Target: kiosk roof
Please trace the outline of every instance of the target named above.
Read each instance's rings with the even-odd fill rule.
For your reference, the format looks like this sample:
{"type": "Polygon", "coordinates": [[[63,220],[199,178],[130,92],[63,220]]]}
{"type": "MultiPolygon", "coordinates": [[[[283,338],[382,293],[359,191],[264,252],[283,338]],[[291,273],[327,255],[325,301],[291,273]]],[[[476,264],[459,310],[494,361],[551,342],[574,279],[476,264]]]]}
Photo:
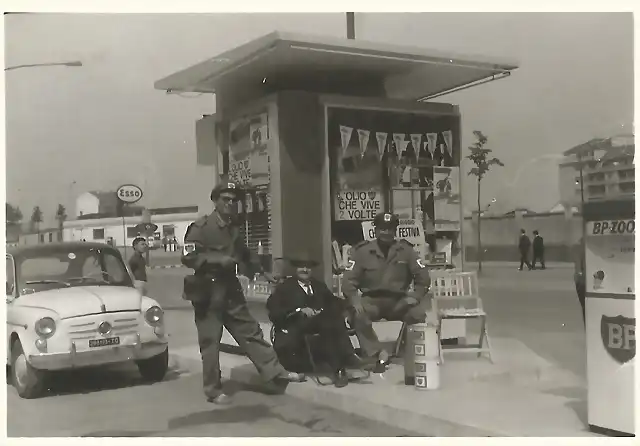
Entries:
{"type": "Polygon", "coordinates": [[[356,40],[274,32],[157,81],[154,86],[160,90],[179,92],[198,92],[213,93],[222,89],[241,89],[251,85],[266,84],[273,80],[280,86],[303,85],[307,90],[321,89],[320,85],[347,83],[358,81],[378,82],[384,86],[387,98],[418,100],[493,77],[505,76],[518,67],[513,61],[491,60],[483,57],[459,55],[414,47],[408,47],[356,40]]]}

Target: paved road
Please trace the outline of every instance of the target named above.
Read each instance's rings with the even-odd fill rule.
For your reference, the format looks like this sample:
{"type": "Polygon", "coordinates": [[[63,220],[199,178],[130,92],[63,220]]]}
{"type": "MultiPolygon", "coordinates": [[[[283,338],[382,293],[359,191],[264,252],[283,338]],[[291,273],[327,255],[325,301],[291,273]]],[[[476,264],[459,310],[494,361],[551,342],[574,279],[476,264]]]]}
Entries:
{"type": "Polygon", "coordinates": [[[224,408],[207,403],[201,394],[201,375],[182,375],[172,372],[164,382],[151,385],[142,384],[135,368],[121,366],[108,370],[91,370],[62,373],[54,378],[51,387],[55,389],[49,396],[36,400],[24,400],[18,397],[14,389],[7,386],[7,436],[12,437],[112,437],[182,437],[341,436],[413,436],[410,432],[372,422],[365,419],[320,407],[284,395],[270,396],[237,387],[228,389],[235,397],[234,405],[224,408]]]}
{"type": "MultiPolygon", "coordinates": [[[[238,392],[236,404],[228,409],[213,408],[202,400],[200,376],[177,375],[174,371],[165,382],[150,386],[141,384],[136,369],[118,367],[108,372],[86,371],[59,375],[53,383],[51,396],[38,400],[21,400],[12,388],[8,386],[8,436],[316,436],[325,435],[348,436],[378,436],[407,434],[402,432],[387,432],[386,427],[291,399],[286,396],[272,397],[246,391],[238,392]]],[[[543,271],[519,272],[514,268],[488,267],[480,281],[481,295],[490,319],[490,332],[495,336],[517,338],[542,357],[581,376],[585,375],[584,335],[580,309],[572,283],[572,269],[562,268],[543,271]]],[[[190,305],[181,299],[183,269],[153,270],[150,274],[150,292],[167,310],[167,320],[170,324],[171,346],[176,348],[196,342],[190,305]]],[[[251,303],[250,309],[259,320],[266,320],[263,303],[251,303]]]]}

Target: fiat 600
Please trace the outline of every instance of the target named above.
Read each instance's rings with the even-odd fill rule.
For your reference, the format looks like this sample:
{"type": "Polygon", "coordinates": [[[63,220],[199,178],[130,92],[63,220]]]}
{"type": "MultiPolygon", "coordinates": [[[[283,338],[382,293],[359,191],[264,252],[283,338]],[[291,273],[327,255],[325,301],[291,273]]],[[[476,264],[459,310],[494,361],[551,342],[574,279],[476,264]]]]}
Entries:
{"type": "Polygon", "coordinates": [[[104,244],[79,242],[8,248],[6,258],[7,331],[8,348],[7,363],[10,367],[12,383],[22,398],[35,398],[43,393],[48,372],[53,371],[131,361],[135,361],[142,377],[149,382],[163,380],[168,367],[168,343],[165,332],[163,311],[156,301],[141,294],[135,287],[131,272],[117,249],[104,244]]]}

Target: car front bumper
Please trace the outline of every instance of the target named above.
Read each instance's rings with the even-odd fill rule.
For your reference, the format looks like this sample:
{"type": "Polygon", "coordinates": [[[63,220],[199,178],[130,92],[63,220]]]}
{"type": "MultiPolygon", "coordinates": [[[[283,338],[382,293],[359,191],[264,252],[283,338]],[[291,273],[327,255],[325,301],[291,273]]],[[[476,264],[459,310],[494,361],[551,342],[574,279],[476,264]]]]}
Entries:
{"type": "Polygon", "coordinates": [[[77,352],[76,343],[72,342],[69,352],[57,353],[45,353],[29,355],[29,362],[35,369],[50,370],[61,370],[73,368],[96,366],[115,363],[147,359],[162,353],[169,347],[167,341],[157,340],[142,343],[138,334],[133,344],[99,348],[92,350],[77,352]]]}

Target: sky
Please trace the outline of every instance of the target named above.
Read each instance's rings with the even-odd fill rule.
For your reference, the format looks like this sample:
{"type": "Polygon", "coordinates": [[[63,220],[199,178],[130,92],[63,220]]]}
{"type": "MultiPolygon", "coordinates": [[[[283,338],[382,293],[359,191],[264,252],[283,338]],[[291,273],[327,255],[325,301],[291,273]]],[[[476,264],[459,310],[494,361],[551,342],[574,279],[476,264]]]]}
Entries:
{"type": "MultiPolygon", "coordinates": [[[[83,67],[44,67],[6,71],[6,181],[7,201],[20,207],[27,221],[35,204],[43,209],[46,224],[51,224],[59,202],[71,210],[76,197],[87,190],[114,190],[122,183],[133,182],[145,189],[144,207],[191,205],[196,183],[188,180],[196,171],[195,120],[216,110],[211,94],[185,98],[153,89],[154,81],[275,30],[346,37],[345,14],[30,14],[5,16],[5,67],[22,64],[81,60],[83,67]]],[[[520,67],[508,78],[436,99],[461,106],[463,156],[473,141],[473,130],[481,130],[488,138],[488,146],[506,165],[489,173],[483,182],[482,205],[494,199],[506,212],[517,206],[545,212],[559,201],[557,155],[592,138],[632,132],[634,107],[633,70],[633,18],[632,13],[431,13],[356,13],[356,39],[360,39],[517,60],[520,67]]],[[[464,176],[463,199],[465,207],[473,210],[477,196],[474,179],[464,176]]]]}

